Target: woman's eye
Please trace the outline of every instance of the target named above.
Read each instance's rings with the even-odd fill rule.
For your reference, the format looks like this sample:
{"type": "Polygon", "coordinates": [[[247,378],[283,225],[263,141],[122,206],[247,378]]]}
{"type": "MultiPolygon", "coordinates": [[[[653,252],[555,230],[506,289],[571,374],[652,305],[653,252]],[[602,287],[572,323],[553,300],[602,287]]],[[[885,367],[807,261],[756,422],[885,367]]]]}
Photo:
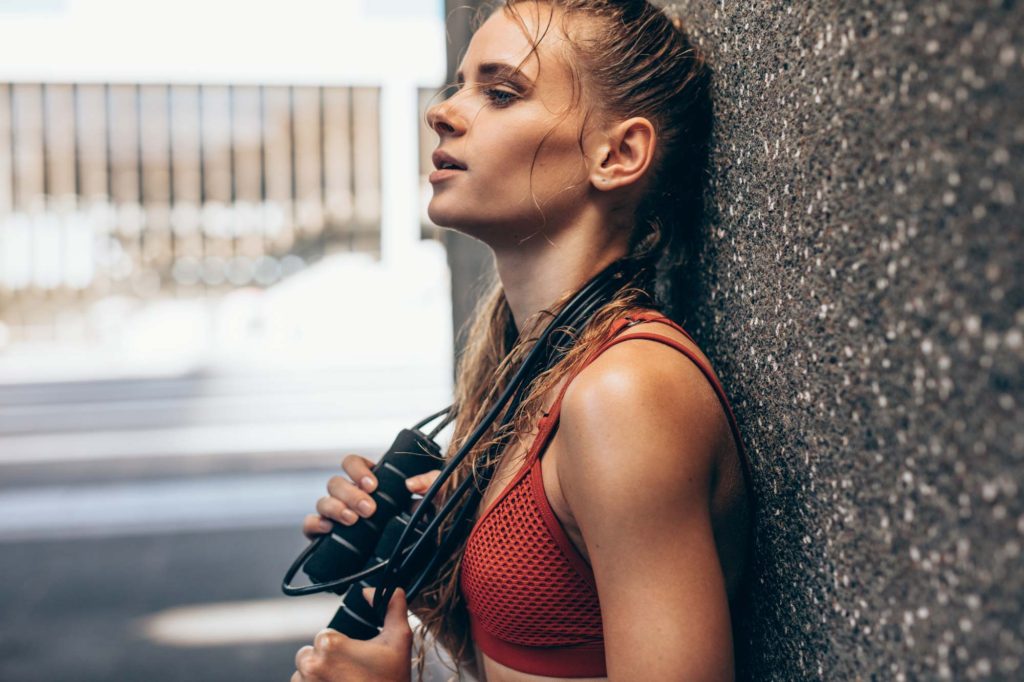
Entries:
{"type": "Polygon", "coordinates": [[[484,91],[486,95],[496,106],[506,106],[518,97],[518,94],[507,91],[496,89],[488,89],[484,91]]]}

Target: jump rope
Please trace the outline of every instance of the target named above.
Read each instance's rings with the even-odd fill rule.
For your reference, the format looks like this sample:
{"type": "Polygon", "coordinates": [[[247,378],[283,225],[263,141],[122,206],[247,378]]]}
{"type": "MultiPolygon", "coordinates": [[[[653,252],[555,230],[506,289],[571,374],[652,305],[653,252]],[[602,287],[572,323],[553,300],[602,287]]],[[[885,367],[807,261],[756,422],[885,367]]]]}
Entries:
{"type": "Polygon", "coordinates": [[[403,587],[410,602],[430,580],[439,562],[448,556],[463,533],[467,531],[501,453],[513,434],[502,430],[512,421],[533,378],[556,364],[570,348],[591,316],[611,299],[636,272],[636,263],[621,258],[590,279],[549,323],[498,398],[457,452],[446,461],[435,438],[455,417],[452,404],[401,431],[372,470],[379,483],[371,496],[377,507],[371,518],[360,518],[350,527],[332,520],[332,530],[314,539],[291,564],[282,581],[282,592],[291,597],[330,591],[343,595],[342,603],[328,626],[355,639],[368,640],[379,633],[388,604],[396,588],[403,587]],[[501,435],[488,451],[487,463],[463,480],[439,510],[435,510],[433,500],[445,483],[504,409],[498,431],[501,435]],[[440,473],[411,513],[412,494],[406,489],[405,478],[439,469],[440,473]],[[300,568],[313,583],[301,587],[290,584],[300,568]],[[454,521],[439,541],[434,540],[442,523],[454,515],[454,521]],[[376,587],[372,605],[362,596],[362,587],[376,587]],[[427,434],[421,429],[441,416],[445,417],[427,434]],[[482,479],[483,486],[476,486],[476,478],[482,479]]]}

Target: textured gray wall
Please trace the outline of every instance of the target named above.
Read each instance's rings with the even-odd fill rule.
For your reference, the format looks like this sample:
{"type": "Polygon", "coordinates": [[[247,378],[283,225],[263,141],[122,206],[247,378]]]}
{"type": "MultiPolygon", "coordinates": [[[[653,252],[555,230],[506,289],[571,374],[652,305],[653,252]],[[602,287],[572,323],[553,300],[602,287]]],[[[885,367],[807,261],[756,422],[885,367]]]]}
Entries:
{"type": "Polygon", "coordinates": [[[703,289],[688,327],[712,359],[732,400],[752,458],[758,502],[758,542],[751,611],[740,636],[741,677],[757,679],[1024,679],[1024,501],[1024,436],[1021,409],[1024,368],[1024,290],[1021,279],[1024,140],[1024,9],[1014,2],[719,2],[685,0],[667,3],[684,17],[715,70],[716,133],[713,181],[709,191],[703,289]]]}
{"type": "Polygon", "coordinates": [[[760,505],[753,615],[741,644],[748,674],[757,679],[1024,679],[1024,539],[1022,395],[1024,312],[1021,266],[1024,141],[1024,8],[1013,2],[686,2],[669,3],[688,22],[715,69],[716,138],[705,257],[706,289],[690,329],[709,354],[731,395],[753,462],[760,505]]]}

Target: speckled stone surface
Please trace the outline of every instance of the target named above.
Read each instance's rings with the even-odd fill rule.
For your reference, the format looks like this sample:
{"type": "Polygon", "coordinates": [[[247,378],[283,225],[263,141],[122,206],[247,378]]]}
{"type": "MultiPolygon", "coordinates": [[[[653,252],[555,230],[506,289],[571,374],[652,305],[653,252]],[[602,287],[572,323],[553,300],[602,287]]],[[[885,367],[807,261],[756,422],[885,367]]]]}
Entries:
{"type": "Polygon", "coordinates": [[[716,140],[705,253],[706,286],[690,330],[708,353],[727,388],[751,454],[760,509],[752,617],[741,639],[742,677],[760,680],[847,680],[1024,679],[1024,415],[1024,289],[1021,275],[1024,181],[1024,7],[1012,1],[709,2],[683,0],[667,4],[687,20],[715,70],[716,140]]]}

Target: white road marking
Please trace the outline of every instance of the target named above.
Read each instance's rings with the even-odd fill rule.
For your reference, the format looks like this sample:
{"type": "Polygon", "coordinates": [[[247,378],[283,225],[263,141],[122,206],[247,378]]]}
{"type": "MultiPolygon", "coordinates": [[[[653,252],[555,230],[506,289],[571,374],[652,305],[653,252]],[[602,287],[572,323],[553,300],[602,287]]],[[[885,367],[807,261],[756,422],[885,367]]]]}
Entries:
{"type": "MultiPolygon", "coordinates": [[[[296,650],[302,645],[311,644],[315,635],[328,624],[342,601],[338,595],[321,595],[298,598],[280,598],[192,605],[170,608],[139,619],[135,628],[142,637],[158,645],[185,648],[210,647],[282,642],[296,642],[296,650]]],[[[454,679],[452,661],[441,648],[433,646],[433,640],[428,638],[424,682],[447,682],[454,679]]],[[[409,623],[415,633],[420,621],[410,612],[409,623]]],[[[466,682],[477,682],[465,672],[460,679],[466,682]]]]}
{"type": "Polygon", "coordinates": [[[283,598],[219,603],[176,607],[147,616],[138,623],[140,631],[145,638],[157,644],[179,647],[203,647],[291,641],[311,643],[312,639],[331,619],[340,604],[340,597],[333,595],[315,595],[294,599],[283,598]]]}

